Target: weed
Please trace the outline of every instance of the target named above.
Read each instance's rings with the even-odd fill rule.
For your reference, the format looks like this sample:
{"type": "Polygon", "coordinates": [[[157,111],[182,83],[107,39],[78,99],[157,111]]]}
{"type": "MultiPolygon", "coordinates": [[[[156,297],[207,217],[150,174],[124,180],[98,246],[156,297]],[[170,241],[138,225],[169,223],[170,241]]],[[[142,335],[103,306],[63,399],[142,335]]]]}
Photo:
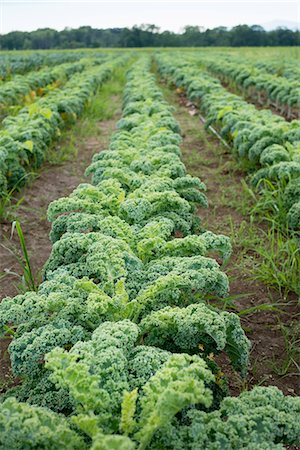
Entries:
{"type": "MultiPolygon", "coordinates": [[[[256,188],[256,194],[252,189],[252,195],[254,195],[256,200],[251,209],[251,213],[255,215],[259,220],[271,222],[276,224],[277,228],[281,228],[285,229],[287,221],[286,201],[284,193],[286,188],[287,183],[284,179],[279,183],[273,183],[269,180],[263,179],[256,188]]],[[[249,186],[249,193],[251,189],[249,186]]]]}
{"type": "Polygon", "coordinates": [[[62,144],[53,144],[49,149],[47,153],[47,158],[48,162],[52,165],[59,165],[65,162],[77,157],[78,149],[76,146],[76,140],[74,134],[68,133],[68,134],[62,144]]]}
{"type": "Polygon", "coordinates": [[[259,266],[254,274],[255,278],[270,286],[277,288],[285,298],[291,290],[300,296],[300,286],[299,282],[300,266],[300,250],[298,241],[296,236],[291,235],[288,231],[284,234],[273,225],[273,226],[263,233],[263,239],[256,248],[256,252],[260,257],[261,260],[259,266]]]}
{"type": "Polygon", "coordinates": [[[282,376],[286,375],[291,369],[295,369],[299,377],[300,375],[300,368],[299,364],[300,352],[300,327],[299,323],[290,324],[289,328],[284,325],[280,322],[279,326],[284,342],[284,356],[283,360],[279,363],[277,358],[273,357],[271,364],[273,370],[277,375],[282,376]]]}
{"type": "Polygon", "coordinates": [[[23,197],[18,200],[14,200],[13,194],[17,191],[24,181],[25,178],[34,177],[36,174],[33,172],[29,172],[22,176],[18,181],[12,188],[7,191],[1,192],[0,197],[0,222],[8,219],[14,216],[15,212],[19,207],[25,198],[23,197]]]}
{"type": "Polygon", "coordinates": [[[15,255],[23,271],[23,278],[24,284],[28,290],[37,291],[37,286],[35,283],[34,277],[32,271],[29,257],[25,240],[23,232],[20,224],[18,221],[14,221],[12,225],[12,230],[11,235],[12,237],[15,229],[19,237],[22,253],[23,258],[20,258],[15,255]]]}

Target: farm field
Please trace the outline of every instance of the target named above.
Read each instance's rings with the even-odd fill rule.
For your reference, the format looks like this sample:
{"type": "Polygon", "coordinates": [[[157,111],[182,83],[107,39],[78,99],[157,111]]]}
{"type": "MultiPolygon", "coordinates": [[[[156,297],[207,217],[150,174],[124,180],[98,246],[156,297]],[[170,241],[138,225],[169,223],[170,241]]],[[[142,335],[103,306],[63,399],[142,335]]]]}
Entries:
{"type": "Polygon", "coordinates": [[[256,450],[300,448],[300,239],[300,61],[298,48],[192,48],[184,49],[105,49],[0,53],[0,330],[0,448],[165,450],[196,449],[256,450]]]}

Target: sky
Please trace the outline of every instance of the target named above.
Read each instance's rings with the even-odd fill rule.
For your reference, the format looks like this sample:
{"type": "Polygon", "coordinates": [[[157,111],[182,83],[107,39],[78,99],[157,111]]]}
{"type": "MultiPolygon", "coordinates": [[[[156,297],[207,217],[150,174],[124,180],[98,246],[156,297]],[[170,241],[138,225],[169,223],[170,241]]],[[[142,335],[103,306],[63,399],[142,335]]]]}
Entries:
{"type": "Polygon", "coordinates": [[[285,25],[289,27],[300,26],[300,0],[272,1],[268,0],[258,1],[237,0],[233,1],[222,0],[216,1],[212,0],[208,1],[203,0],[183,1],[156,0],[152,1],[140,0],[112,0],[108,1],[96,0],[85,1],[81,0],[30,0],[0,0],[0,33],[4,34],[10,31],[29,31],[47,27],[61,30],[67,27],[75,28],[86,25],[96,28],[130,27],[144,23],[156,24],[162,30],[180,32],[185,25],[197,25],[210,28],[222,25],[230,27],[240,24],[259,24],[264,26],[268,29],[278,25],[285,25]]]}

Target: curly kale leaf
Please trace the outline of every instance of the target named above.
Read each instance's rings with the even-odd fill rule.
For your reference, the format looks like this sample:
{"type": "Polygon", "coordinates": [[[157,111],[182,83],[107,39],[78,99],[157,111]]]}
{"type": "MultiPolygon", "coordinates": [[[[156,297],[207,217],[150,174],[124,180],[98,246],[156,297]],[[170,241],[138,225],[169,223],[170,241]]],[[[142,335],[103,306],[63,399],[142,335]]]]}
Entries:
{"type": "Polygon", "coordinates": [[[140,412],[137,421],[138,430],[135,435],[135,439],[139,442],[138,450],[143,450],[147,447],[156,431],[170,422],[175,415],[183,409],[190,405],[199,404],[209,407],[212,401],[212,395],[206,384],[214,381],[214,377],[207,367],[203,360],[197,356],[190,356],[183,354],[177,354],[170,357],[161,369],[143,386],[141,394],[138,400],[140,412]]]}
{"type": "Polygon", "coordinates": [[[132,279],[133,285],[135,280],[138,284],[138,274],[142,269],[142,263],[134,254],[128,244],[121,239],[114,238],[103,234],[99,232],[85,234],[77,233],[65,233],[62,238],[54,244],[51,255],[46,265],[46,274],[48,277],[50,273],[60,268],[62,271],[79,278],[86,276],[95,280],[107,294],[113,294],[116,281],[122,278],[132,279]]]}
{"type": "Polygon", "coordinates": [[[128,367],[129,371],[128,380],[129,380],[130,390],[139,389],[148,381],[150,377],[154,375],[164,364],[171,357],[171,352],[155,347],[140,345],[135,347],[130,354],[128,367]]]}
{"type": "Polygon", "coordinates": [[[15,339],[10,343],[9,348],[12,369],[14,374],[23,376],[26,375],[31,377],[36,376],[43,367],[45,354],[53,348],[57,346],[64,346],[68,347],[73,345],[79,341],[86,339],[90,335],[81,326],[77,326],[65,320],[61,319],[40,327],[36,328],[29,332],[25,332],[19,337],[15,339]]]}
{"type": "Polygon", "coordinates": [[[157,260],[152,261],[145,266],[145,281],[136,298],[136,301],[139,306],[136,311],[136,316],[147,314],[153,310],[157,310],[170,305],[184,306],[195,302],[195,298],[199,297],[203,299],[206,294],[211,294],[216,293],[222,296],[226,296],[228,292],[228,280],[225,274],[221,271],[217,262],[211,259],[200,256],[195,256],[191,257],[167,257],[157,260]]]}
{"type": "Polygon", "coordinates": [[[96,186],[85,183],[80,185],[71,193],[69,197],[63,197],[51,203],[48,209],[48,219],[51,223],[59,216],[67,213],[78,212],[89,214],[101,214],[105,216],[117,213],[120,203],[125,199],[125,192],[121,187],[120,183],[117,180],[111,179],[109,180],[105,180],[96,186]]]}
{"type": "Polygon", "coordinates": [[[287,215],[288,222],[291,228],[295,230],[299,230],[300,228],[300,201],[292,205],[287,215]]]}
{"type": "Polygon", "coordinates": [[[67,421],[64,417],[53,412],[48,409],[29,405],[25,403],[18,403],[15,398],[11,397],[0,403],[0,447],[3,449],[14,449],[19,450],[30,449],[61,450],[62,448],[72,450],[76,449],[81,450],[87,448],[83,439],[71,429],[67,421]]]}
{"type": "Polygon", "coordinates": [[[34,405],[48,408],[54,411],[68,415],[74,412],[75,407],[74,403],[70,397],[67,389],[56,387],[54,383],[50,380],[51,373],[43,367],[38,375],[36,374],[32,377],[29,376],[22,379],[22,383],[10,389],[4,394],[2,394],[1,399],[2,401],[7,398],[13,396],[19,401],[34,405]]]}
{"type": "Polygon", "coordinates": [[[249,351],[250,344],[244,333],[237,316],[233,313],[221,312],[208,306],[203,303],[198,304],[192,304],[185,308],[173,307],[167,307],[155,312],[151,313],[143,319],[140,325],[144,343],[148,345],[153,345],[174,352],[199,353],[200,350],[206,355],[213,353],[217,353],[223,350],[228,353],[234,367],[245,374],[248,365],[249,351]]]}
{"type": "Polygon", "coordinates": [[[300,411],[299,398],[291,397],[286,397],[275,387],[255,387],[251,392],[244,392],[238,397],[228,397],[223,400],[219,409],[209,413],[195,409],[189,409],[182,421],[176,419],[158,432],[153,440],[153,449],[180,450],[184,448],[191,450],[197,448],[203,448],[211,450],[237,450],[241,449],[254,450],[258,449],[262,450],[273,449],[283,450],[285,447],[281,444],[299,445],[300,431],[298,416],[300,411]]]}
{"type": "MultiPolygon", "coordinates": [[[[128,375],[128,355],[133,348],[138,336],[138,327],[130,321],[123,321],[119,322],[105,322],[95,330],[90,341],[77,343],[68,353],[62,349],[56,348],[47,355],[46,368],[53,370],[52,380],[61,387],[69,389],[70,396],[74,401],[79,416],[73,420],[79,425],[85,426],[81,416],[87,415],[87,426],[89,420],[96,420],[95,428],[99,431],[116,432],[118,427],[122,397],[125,390],[129,390],[128,375]]],[[[88,432],[89,428],[82,430],[88,432]]]]}

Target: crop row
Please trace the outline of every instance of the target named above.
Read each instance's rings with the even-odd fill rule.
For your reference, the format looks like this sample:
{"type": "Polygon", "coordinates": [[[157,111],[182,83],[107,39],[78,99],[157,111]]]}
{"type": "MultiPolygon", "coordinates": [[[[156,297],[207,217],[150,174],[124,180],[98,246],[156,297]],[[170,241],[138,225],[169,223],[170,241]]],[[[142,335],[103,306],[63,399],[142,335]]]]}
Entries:
{"type": "Polygon", "coordinates": [[[222,137],[232,145],[233,151],[240,160],[245,162],[249,170],[253,173],[252,178],[253,184],[261,186],[265,183],[273,183],[273,185],[280,185],[284,190],[283,208],[286,214],[286,219],[290,227],[296,230],[300,229],[300,122],[296,120],[289,122],[267,110],[257,110],[254,105],[248,103],[239,96],[228,92],[217,79],[202,71],[190,61],[178,60],[177,56],[159,54],[156,58],[160,73],[186,91],[189,98],[199,104],[207,119],[207,126],[212,124],[218,128],[222,137]]]}
{"type": "Polygon", "coordinates": [[[101,62],[101,59],[97,60],[85,58],[77,62],[65,63],[52,68],[47,67],[37,71],[32,71],[25,75],[17,75],[11,80],[0,85],[0,109],[4,109],[12,105],[18,105],[23,104],[27,96],[35,98],[36,94],[40,95],[44,94],[45,89],[44,88],[51,84],[55,83],[55,86],[58,87],[64,82],[68,80],[74,73],[83,71],[88,64],[92,64],[97,61],[101,62]]]}
{"type": "Polygon", "coordinates": [[[248,61],[259,69],[262,69],[269,73],[271,73],[275,75],[284,77],[291,80],[299,80],[300,74],[300,66],[298,58],[292,58],[290,59],[286,58],[282,61],[281,58],[276,58],[276,60],[269,58],[262,60],[257,58],[257,54],[254,59],[248,61]]]}
{"type": "Polygon", "coordinates": [[[0,306],[1,327],[15,336],[9,348],[13,372],[23,383],[6,394],[4,401],[0,406],[0,443],[3,448],[25,448],[63,449],[144,450],[245,449],[249,450],[284,449],[280,443],[298,443],[300,432],[297,416],[300,411],[300,398],[285,397],[276,387],[258,387],[235,398],[227,396],[226,382],[214,356],[221,352],[226,353],[234,369],[246,376],[250,344],[242,329],[237,315],[213,307],[207,301],[207,295],[227,296],[228,280],[211,254],[227,259],[231,252],[229,238],[202,229],[196,213],[198,206],[207,206],[203,183],[197,178],[188,175],[180,157],[180,129],[149,70],[151,60],[143,58],[136,62],[129,73],[124,95],[123,117],[119,122],[108,150],[96,154],[86,174],[92,174],[92,183],[80,184],[70,196],[55,201],[49,206],[48,215],[52,225],[53,250],[45,268],[44,281],[37,291],[4,299],[0,306]]]}
{"type": "Polygon", "coordinates": [[[260,103],[274,106],[274,107],[288,118],[299,117],[300,107],[300,84],[299,80],[293,80],[268,73],[262,69],[256,68],[254,66],[222,58],[215,59],[201,57],[201,63],[210,71],[226,82],[235,82],[239,88],[241,88],[247,96],[253,98],[260,103]]]}
{"type": "MultiPolygon", "coordinates": [[[[225,60],[229,62],[233,62],[236,64],[240,63],[242,66],[246,65],[274,75],[278,77],[283,77],[292,80],[298,81],[300,76],[300,62],[297,53],[297,51],[293,54],[288,55],[286,51],[276,54],[276,56],[272,55],[269,51],[261,52],[263,53],[258,52],[254,49],[245,51],[246,50],[241,48],[237,51],[225,51],[215,50],[215,60],[225,60]]],[[[209,57],[208,52],[198,50],[193,53],[199,57],[200,56],[209,57]]]]}
{"type": "Polygon", "coordinates": [[[3,120],[0,132],[0,197],[4,195],[8,189],[17,189],[26,182],[27,174],[26,168],[30,167],[35,169],[41,166],[45,158],[47,150],[55,138],[59,136],[60,132],[66,121],[74,121],[82,112],[87,101],[111,74],[112,70],[126,58],[122,56],[109,61],[101,65],[87,67],[80,73],[74,74],[62,88],[53,90],[47,95],[39,99],[30,105],[25,107],[15,116],[8,116],[3,120]]]}
{"type": "MultiPolygon", "coordinates": [[[[49,53],[35,52],[26,55],[22,54],[4,53],[0,55],[0,80],[9,79],[12,75],[25,73],[31,70],[36,70],[44,66],[56,66],[63,63],[71,62],[75,62],[88,55],[86,52],[80,51],[78,52],[53,52],[49,53]]],[[[99,55],[99,52],[91,53],[89,52],[88,56],[93,57],[99,55]]]]}

